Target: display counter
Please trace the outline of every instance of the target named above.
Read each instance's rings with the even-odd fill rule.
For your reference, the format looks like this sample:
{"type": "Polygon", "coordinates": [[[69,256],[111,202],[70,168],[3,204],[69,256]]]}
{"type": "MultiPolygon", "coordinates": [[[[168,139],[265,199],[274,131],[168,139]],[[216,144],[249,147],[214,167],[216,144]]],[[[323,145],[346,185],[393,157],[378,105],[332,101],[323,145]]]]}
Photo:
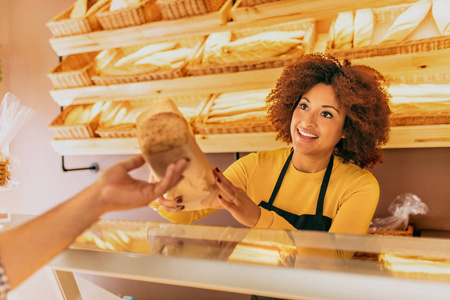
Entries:
{"type": "Polygon", "coordinates": [[[71,247],[50,262],[48,266],[54,269],[57,278],[75,272],[168,284],[248,294],[253,294],[293,299],[443,299],[450,295],[450,240],[433,238],[384,236],[368,235],[364,236],[337,234],[311,231],[286,231],[253,229],[217,226],[189,225],[137,221],[105,220],[99,221],[76,240],[71,247]]]}

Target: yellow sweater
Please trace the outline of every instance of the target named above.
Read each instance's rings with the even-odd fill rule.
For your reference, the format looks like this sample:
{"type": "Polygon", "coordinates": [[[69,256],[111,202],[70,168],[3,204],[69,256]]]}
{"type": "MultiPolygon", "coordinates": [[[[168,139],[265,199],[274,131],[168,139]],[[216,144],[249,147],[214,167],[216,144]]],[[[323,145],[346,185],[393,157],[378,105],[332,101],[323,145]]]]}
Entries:
{"type": "MultiPolygon", "coordinates": [[[[377,180],[370,172],[350,163],[344,164],[342,158],[335,157],[333,168],[324,201],[323,214],[333,220],[329,232],[335,233],[366,234],[377,205],[379,196],[379,188],[377,180]]],[[[290,148],[283,148],[277,150],[252,153],[240,159],[231,165],[223,174],[237,187],[242,188],[257,205],[262,201],[268,202],[281,170],[290,152],[290,148]]],[[[307,214],[315,214],[321,184],[325,173],[325,169],[315,173],[304,173],[296,170],[291,163],[273,205],[279,208],[298,215],[307,214]]],[[[261,208],[261,216],[254,228],[264,228],[288,230],[296,230],[290,223],[276,213],[261,208]]],[[[214,209],[173,213],[160,209],[160,215],[175,223],[191,223],[215,211],[214,209]]]]}

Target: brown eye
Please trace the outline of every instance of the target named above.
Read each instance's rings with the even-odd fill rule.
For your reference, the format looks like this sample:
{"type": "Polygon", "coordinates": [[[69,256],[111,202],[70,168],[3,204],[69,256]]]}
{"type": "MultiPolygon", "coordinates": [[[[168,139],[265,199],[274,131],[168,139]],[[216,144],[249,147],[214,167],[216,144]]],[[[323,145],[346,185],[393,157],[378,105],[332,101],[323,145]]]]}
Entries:
{"type": "Polygon", "coordinates": [[[323,116],[327,118],[333,118],[333,115],[327,111],[325,111],[322,113],[322,117],[323,116]]]}

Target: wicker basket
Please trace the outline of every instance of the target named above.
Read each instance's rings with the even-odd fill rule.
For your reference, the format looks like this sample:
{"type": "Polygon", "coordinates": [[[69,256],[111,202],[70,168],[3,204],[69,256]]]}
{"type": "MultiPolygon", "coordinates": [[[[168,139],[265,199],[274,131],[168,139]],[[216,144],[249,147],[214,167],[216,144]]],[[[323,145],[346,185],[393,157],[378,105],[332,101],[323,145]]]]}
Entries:
{"type": "MultiPolygon", "coordinates": [[[[153,71],[151,70],[140,73],[132,73],[117,75],[111,75],[97,74],[90,79],[97,85],[110,85],[127,83],[158,80],[171,79],[182,77],[186,75],[186,65],[190,59],[187,59],[182,65],[177,68],[153,71]]],[[[163,42],[169,42],[173,41],[177,42],[180,47],[192,48],[196,52],[205,38],[204,36],[193,36],[172,40],[168,40],[163,42]]],[[[109,56],[115,57],[110,60],[109,65],[113,65],[118,59],[131,54],[143,47],[143,45],[132,46],[107,50],[113,53],[109,56]]]]}
{"type": "Polygon", "coordinates": [[[170,20],[188,17],[205,14],[213,12],[218,11],[225,2],[227,0],[158,0],[157,3],[160,9],[162,16],[163,20],[170,20]]]}
{"type": "MultiPolygon", "coordinates": [[[[414,227],[411,223],[407,228],[406,230],[380,230],[372,231],[374,230],[369,230],[367,234],[377,235],[398,236],[408,237],[412,237],[414,233],[414,227]]],[[[380,254],[378,253],[361,252],[357,252],[353,255],[352,259],[356,259],[374,261],[378,261],[379,259],[380,254]]]]}
{"type": "MultiPolygon", "coordinates": [[[[50,130],[54,133],[56,139],[83,139],[92,138],[96,137],[95,131],[98,125],[100,117],[100,114],[97,114],[90,122],[86,124],[72,125],[64,125],[64,121],[70,112],[79,105],[71,105],[62,111],[52,122],[49,126],[50,130]]],[[[91,104],[81,105],[86,109],[90,109],[93,105],[91,104]]]]}
{"type": "Polygon", "coordinates": [[[9,167],[9,163],[6,159],[5,161],[0,161],[0,186],[5,186],[10,176],[9,167]]]}
{"type": "MultiPolygon", "coordinates": [[[[450,49],[450,36],[437,36],[412,40],[406,40],[399,43],[381,44],[349,49],[333,49],[333,42],[331,38],[331,28],[330,30],[330,36],[327,42],[326,52],[339,59],[348,59],[348,60],[372,57],[392,55],[402,55],[450,49]]],[[[372,9],[374,16],[374,34],[377,29],[381,29],[394,22],[395,19],[408,8],[413,4],[403,4],[399,5],[372,9]]],[[[334,27],[335,19],[332,23],[330,28],[334,27]]]]}
{"type": "Polygon", "coordinates": [[[95,73],[95,58],[99,52],[89,52],[91,53],[86,53],[70,55],[65,59],[47,75],[56,89],[74,88],[93,85],[91,78],[95,73]]]}
{"type": "Polygon", "coordinates": [[[140,6],[111,11],[109,10],[110,4],[103,6],[96,15],[103,29],[110,30],[120,28],[140,25],[142,24],[160,20],[162,19],[161,13],[159,8],[156,4],[156,0],[146,0],[141,2],[140,6]]]}
{"type": "MultiPolygon", "coordinates": [[[[238,72],[264,69],[271,68],[278,68],[286,66],[297,59],[302,55],[313,51],[317,38],[314,18],[293,22],[264,27],[255,28],[233,31],[233,34],[237,39],[253,35],[264,32],[275,31],[282,31],[305,30],[305,36],[301,45],[284,55],[277,57],[272,57],[264,59],[259,59],[252,61],[242,61],[218,65],[212,64],[202,64],[198,62],[202,60],[195,56],[192,61],[193,63],[188,64],[187,69],[188,75],[197,76],[215,74],[238,72]]],[[[202,50],[198,52],[202,56],[202,50]]]]}
{"type": "Polygon", "coordinates": [[[71,6],[67,9],[53,18],[53,19],[46,23],[46,25],[52,33],[54,37],[59,37],[82,34],[89,33],[89,32],[101,30],[102,28],[95,14],[104,6],[110,1],[108,0],[88,0],[88,7],[90,7],[84,17],[71,19],[70,15],[74,5],[71,6]]]}

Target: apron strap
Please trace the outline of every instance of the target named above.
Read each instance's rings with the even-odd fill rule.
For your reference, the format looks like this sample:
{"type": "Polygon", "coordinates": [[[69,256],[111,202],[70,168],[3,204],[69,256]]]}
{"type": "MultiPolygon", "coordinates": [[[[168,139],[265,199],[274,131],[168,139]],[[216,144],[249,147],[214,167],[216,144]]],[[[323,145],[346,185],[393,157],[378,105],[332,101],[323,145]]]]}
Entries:
{"type": "Polygon", "coordinates": [[[288,168],[293,155],[293,149],[292,149],[290,154],[285,163],[279,176],[268,203],[269,205],[273,205],[273,203],[277,194],[279,190],[285,175],[288,168]]]}
{"type": "Polygon", "coordinates": [[[332,170],[333,166],[334,156],[332,154],[326,170],[321,186],[316,209],[316,215],[322,216],[323,215],[323,211],[324,199],[325,195],[328,185],[332,170]]]}

